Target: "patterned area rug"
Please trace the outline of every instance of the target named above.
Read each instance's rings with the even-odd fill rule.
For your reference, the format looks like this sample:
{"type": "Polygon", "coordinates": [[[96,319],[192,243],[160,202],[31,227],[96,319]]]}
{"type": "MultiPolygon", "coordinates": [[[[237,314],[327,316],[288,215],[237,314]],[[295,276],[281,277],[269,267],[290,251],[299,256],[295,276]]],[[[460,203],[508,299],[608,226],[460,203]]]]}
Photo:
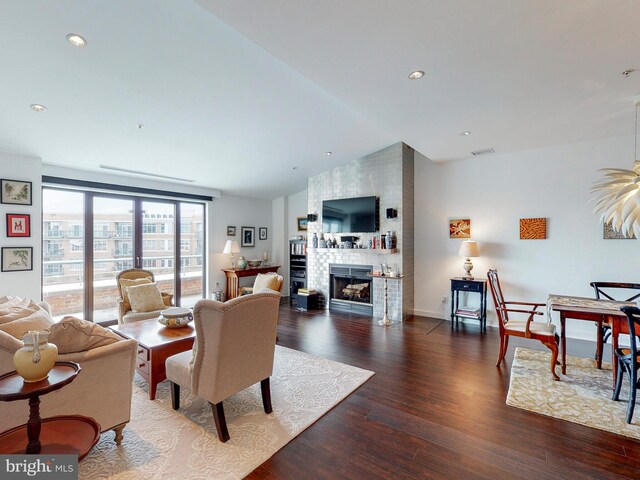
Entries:
{"type": "Polygon", "coordinates": [[[120,447],[115,446],[113,431],[103,434],[98,444],[79,466],[80,479],[239,479],[251,472],[370,378],[374,372],[361,369],[282,347],[276,346],[274,371],[271,381],[273,413],[267,416],[263,410],[259,384],[243,391],[223,402],[231,440],[223,444],[218,439],[210,408],[207,403],[191,395],[189,390],[182,389],[180,411],[172,411],[168,381],[159,385],[155,402],[149,400],[147,384],[137,375],[133,394],[132,419],[124,431],[124,439],[120,447]]]}
{"type": "Polygon", "coordinates": [[[636,439],[640,439],[640,406],[636,406],[636,413],[632,424],[628,425],[625,420],[628,396],[628,376],[624,382],[619,402],[612,401],[612,372],[610,364],[604,362],[602,370],[598,370],[593,359],[567,356],[567,375],[561,375],[561,381],[557,382],[552,380],[549,369],[550,353],[518,347],[515,352],[507,401],[508,405],[636,439]]]}

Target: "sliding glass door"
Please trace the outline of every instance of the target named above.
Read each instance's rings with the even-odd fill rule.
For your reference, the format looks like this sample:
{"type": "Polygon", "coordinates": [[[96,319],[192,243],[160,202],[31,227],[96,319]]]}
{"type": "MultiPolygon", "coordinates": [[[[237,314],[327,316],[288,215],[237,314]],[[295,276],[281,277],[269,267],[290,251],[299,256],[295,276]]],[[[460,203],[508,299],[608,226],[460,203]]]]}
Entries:
{"type": "Polygon", "coordinates": [[[102,323],[111,323],[117,318],[116,301],[118,296],[116,277],[119,272],[132,268],[143,268],[152,271],[160,290],[174,295],[176,305],[191,306],[205,295],[205,204],[174,200],[151,199],[128,195],[113,195],[94,192],[83,192],[43,187],[43,299],[51,304],[54,316],[73,315],[102,323]]]}

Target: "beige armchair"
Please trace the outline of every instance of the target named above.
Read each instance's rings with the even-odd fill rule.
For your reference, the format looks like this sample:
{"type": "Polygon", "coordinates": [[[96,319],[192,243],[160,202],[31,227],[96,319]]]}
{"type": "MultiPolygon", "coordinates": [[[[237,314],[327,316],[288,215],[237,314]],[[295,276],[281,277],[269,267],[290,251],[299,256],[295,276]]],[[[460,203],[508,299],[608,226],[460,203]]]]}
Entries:
{"type": "MultiPolygon", "coordinates": [[[[117,275],[116,280],[119,296],[116,301],[117,302],[118,324],[129,323],[154,318],[159,316],[162,310],[156,310],[149,312],[136,313],[132,311],[126,292],[125,287],[146,283],[152,283],[155,281],[154,274],[150,271],[142,269],[132,269],[122,271],[117,275]]],[[[173,305],[173,295],[161,291],[162,298],[165,306],[169,307],[173,305]]]]}
{"type": "MultiPolygon", "coordinates": [[[[71,415],[76,414],[94,418],[100,424],[102,433],[114,429],[116,443],[120,444],[123,428],[130,419],[134,369],[134,364],[137,353],[137,344],[134,340],[124,339],[112,332],[114,342],[109,344],[74,353],[59,354],[57,360],[78,362],[82,371],[72,383],[57,391],[41,397],[40,413],[43,418],[59,415],[71,415]]],[[[0,433],[27,422],[29,414],[29,406],[27,400],[22,401],[4,402],[0,406],[0,433]]],[[[14,352],[23,346],[23,342],[6,332],[0,330],[0,375],[14,370],[13,358],[14,352]]],[[[48,305],[40,304],[45,310],[49,311],[48,305]]],[[[42,330],[48,327],[44,324],[42,330]]]]}
{"type": "Polygon", "coordinates": [[[275,272],[264,274],[261,273],[256,276],[253,287],[240,287],[240,295],[244,295],[259,291],[266,288],[272,290],[276,292],[280,292],[283,284],[283,277],[275,272]]]}
{"type": "Polygon", "coordinates": [[[166,361],[166,376],[170,383],[173,409],[179,409],[180,387],[190,388],[192,393],[210,402],[219,439],[225,443],[229,438],[222,402],[232,395],[260,381],[264,409],[267,414],[272,412],[269,381],[273,368],[280,295],[270,290],[264,290],[255,294],[235,298],[225,303],[208,300],[199,300],[194,307],[194,320],[196,331],[196,342],[194,349],[169,357],[166,361]]]}

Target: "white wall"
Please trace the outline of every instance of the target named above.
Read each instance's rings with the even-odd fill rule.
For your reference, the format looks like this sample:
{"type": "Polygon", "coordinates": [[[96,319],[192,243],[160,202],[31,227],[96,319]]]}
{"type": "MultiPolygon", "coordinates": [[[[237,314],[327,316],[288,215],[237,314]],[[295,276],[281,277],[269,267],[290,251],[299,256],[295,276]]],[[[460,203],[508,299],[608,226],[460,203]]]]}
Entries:
{"type": "MultiPolygon", "coordinates": [[[[241,253],[234,256],[236,260],[242,254],[248,259],[262,259],[264,250],[272,254],[272,243],[274,236],[272,225],[272,201],[228,195],[224,195],[212,201],[209,232],[209,277],[208,292],[226,288],[225,274],[220,269],[230,267],[230,256],[222,253],[227,239],[236,240],[241,246],[241,226],[255,227],[255,247],[241,247],[241,253]],[[268,234],[266,242],[259,240],[259,227],[267,227],[268,234]],[[227,236],[227,226],[236,226],[236,236],[231,237],[227,236]]],[[[253,285],[254,277],[241,279],[241,285],[253,285]]]]}
{"type": "MultiPolygon", "coordinates": [[[[435,165],[426,159],[416,160],[415,312],[420,315],[443,316],[442,298],[449,295],[450,277],[461,276],[463,259],[456,256],[460,240],[448,239],[448,217],[471,217],[472,238],[479,243],[481,257],[473,259],[475,276],[484,278],[489,267],[499,269],[502,286],[508,299],[545,302],[549,293],[592,296],[591,281],[639,282],[640,276],[640,243],[636,240],[603,240],[602,228],[589,203],[591,183],[602,176],[597,170],[604,167],[630,168],[633,162],[633,136],[608,139],[502,155],[494,155],[435,165]],[[548,240],[519,240],[519,218],[547,217],[548,240]]],[[[595,339],[593,325],[576,320],[569,322],[568,336],[595,339]]],[[[490,321],[495,321],[492,302],[489,299],[490,321]]]]}
{"type": "Polygon", "coordinates": [[[32,206],[0,204],[0,223],[2,224],[1,247],[33,247],[33,271],[17,272],[0,272],[0,295],[13,295],[33,299],[39,301],[41,297],[41,217],[42,213],[41,186],[41,161],[37,158],[5,154],[0,153],[0,178],[32,182],[32,206]],[[6,233],[6,213],[30,214],[31,238],[7,238],[6,233]]]}

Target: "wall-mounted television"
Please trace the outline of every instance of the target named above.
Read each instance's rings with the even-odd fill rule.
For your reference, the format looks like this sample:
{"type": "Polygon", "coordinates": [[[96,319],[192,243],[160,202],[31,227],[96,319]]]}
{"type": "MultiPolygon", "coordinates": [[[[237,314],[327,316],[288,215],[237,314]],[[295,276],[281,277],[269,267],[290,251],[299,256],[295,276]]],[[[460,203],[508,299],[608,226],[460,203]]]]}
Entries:
{"type": "Polygon", "coordinates": [[[323,201],[322,215],[323,229],[323,233],[355,233],[376,232],[378,228],[378,222],[379,210],[376,196],[370,196],[368,197],[362,197],[343,199],[329,200],[323,201]]]}

